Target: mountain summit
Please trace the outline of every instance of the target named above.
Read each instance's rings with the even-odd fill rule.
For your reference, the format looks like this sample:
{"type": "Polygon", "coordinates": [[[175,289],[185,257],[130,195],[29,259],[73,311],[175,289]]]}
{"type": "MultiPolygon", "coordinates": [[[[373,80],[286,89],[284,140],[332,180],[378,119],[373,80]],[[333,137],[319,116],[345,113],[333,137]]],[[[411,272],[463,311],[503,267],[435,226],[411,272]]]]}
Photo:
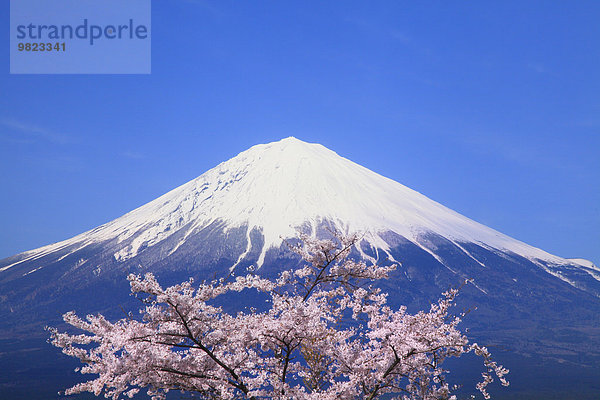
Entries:
{"type": "MultiPolygon", "coordinates": [[[[411,189],[365,168],[318,144],[306,143],[292,136],[277,142],[255,146],[149,203],[113,221],[68,240],[21,254],[0,265],[0,271],[7,271],[21,265],[32,265],[24,273],[29,274],[98,245],[105,244],[104,251],[116,263],[126,263],[160,244],[162,258],[170,256],[189,244],[199,232],[220,226],[225,235],[233,231],[244,236],[243,252],[235,255],[235,265],[247,261],[262,267],[268,250],[279,248],[283,239],[295,236],[299,228],[309,229],[313,234],[323,224],[344,232],[357,232],[364,235],[363,245],[356,248],[362,257],[376,261],[382,256],[394,260],[391,250],[399,237],[415,245],[449,268],[429,238],[433,235],[445,239],[471,260],[485,269],[487,261],[472,254],[464,244],[474,244],[497,253],[518,255],[531,261],[547,272],[575,286],[600,293],[594,281],[600,280],[600,270],[586,260],[566,260],[509,237],[463,216],[411,189]],[[261,235],[260,244],[252,240],[252,232],[261,235]],[[373,256],[364,247],[374,249],[373,256]],[[390,233],[397,239],[390,241],[390,233]]],[[[85,257],[77,257],[72,268],[79,269],[90,261],[85,257]]]]}

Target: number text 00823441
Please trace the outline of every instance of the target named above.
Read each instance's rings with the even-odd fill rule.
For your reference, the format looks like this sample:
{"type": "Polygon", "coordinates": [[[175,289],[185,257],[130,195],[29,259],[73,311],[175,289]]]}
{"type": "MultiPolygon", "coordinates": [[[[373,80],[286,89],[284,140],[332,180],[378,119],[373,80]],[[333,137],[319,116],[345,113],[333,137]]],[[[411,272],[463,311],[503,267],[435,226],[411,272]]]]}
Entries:
{"type": "Polygon", "coordinates": [[[61,42],[52,43],[48,42],[44,43],[36,43],[38,42],[31,43],[27,43],[21,42],[17,44],[18,51],[45,52],[49,52],[54,51],[58,52],[62,51],[66,51],[66,46],[65,42],[59,43],[61,42]]]}

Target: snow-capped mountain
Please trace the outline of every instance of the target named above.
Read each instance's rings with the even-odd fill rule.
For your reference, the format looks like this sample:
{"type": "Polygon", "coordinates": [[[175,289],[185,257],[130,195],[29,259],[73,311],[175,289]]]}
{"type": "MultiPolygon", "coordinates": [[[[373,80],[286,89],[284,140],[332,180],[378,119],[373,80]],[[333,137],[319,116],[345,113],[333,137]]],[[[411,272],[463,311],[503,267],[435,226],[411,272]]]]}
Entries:
{"type": "MultiPolygon", "coordinates": [[[[279,248],[284,238],[294,237],[300,227],[309,227],[313,232],[325,222],[340,231],[364,233],[364,244],[383,252],[388,258],[393,259],[390,249],[392,245],[387,238],[390,231],[414,244],[445,264],[426,237],[431,234],[444,238],[457,247],[468,257],[485,269],[486,261],[471,254],[461,243],[473,243],[493,251],[516,254],[535,263],[548,272],[578,287],[582,284],[568,275],[563,266],[577,269],[595,280],[600,280],[600,270],[587,260],[560,258],[507,236],[467,218],[394,181],[367,169],[318,144],[312,144],[290,137],[277,142],[255,146],[153,201],[113,221],[68,240],[21,254],[8,263],[0,264],[0,271],[6,271],[25,263],[29,265],[52,255],[59,256],[53,261],[58,262],[97,244],[111,242],[110,248],[115,262],[123,264],[162,242],[165,258],[176,252],[195,234],[217,224],[222,225],[225,233],[241,229],[245,237],[245,249],[237,256],[236,265],[246,259],[262,266],[268,249],[279,248]],[[253,247],[251,232],[260,232],[262,243],[257,258],[250,254],[253,247]]],[[[25,273],[31,274],[51,264],[46,261],[25,273]]],[[[86,258],[78,258],[72,266],[79,268],[86,264],[86,258]]],[[[358,251],[366,258],[373,258],[359,246],[358,251]]]]}

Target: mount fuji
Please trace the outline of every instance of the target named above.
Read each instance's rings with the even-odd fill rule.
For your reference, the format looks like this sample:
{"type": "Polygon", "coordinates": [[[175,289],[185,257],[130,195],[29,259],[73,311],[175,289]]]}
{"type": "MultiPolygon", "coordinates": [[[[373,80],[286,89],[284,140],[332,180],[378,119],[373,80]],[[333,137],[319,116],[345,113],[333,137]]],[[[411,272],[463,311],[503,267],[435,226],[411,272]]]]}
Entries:
{"type": "Polygon", "coordinates": [[[163,284],[179,282],[191,276],[201,280],[243,273],[249,269],[268,276],[299,262],[288,250],[285,241],[295,237],[299,231],[318,236],[326,235],[329,230],[360,234],[362,239],[354,249],[354,255],[372,263],[395,263],[399,265],[391,278],[381,283],[390,294],[391,303],[405,304],[414,309],[426,308],[442,291],[467,279],[471,281],[461,292],[461,305],[478,309],[467,318],[471,335],[503,347],[509,352],[526,356],[539,355],[545,359],[576,366],[600,365],[600,269],[587,260],[561,258],[512,238],[461,215],[409,188],[359,165],[318,144],[312,144],[290,137],[274,143],[256,145],[183,185],[117,219],[67,240],[0,260],[0,343],[42,333],[41,326],[59,323],[62,313],[74,309],[80,312],[100,312],[120,318],[121,306],[132,304],[125,277],[130,273],[154,272],[163,284]]]}

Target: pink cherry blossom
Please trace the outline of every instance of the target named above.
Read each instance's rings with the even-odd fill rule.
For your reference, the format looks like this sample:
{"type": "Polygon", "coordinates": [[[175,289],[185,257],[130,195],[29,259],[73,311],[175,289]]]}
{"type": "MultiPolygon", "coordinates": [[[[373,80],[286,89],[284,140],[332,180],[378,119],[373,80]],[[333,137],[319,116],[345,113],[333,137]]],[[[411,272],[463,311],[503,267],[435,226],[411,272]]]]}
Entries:
{"type": "Polygon", "coordinates": [[[82,319],[72,312],[63,315],[65,322],[86,333],[73,335],[50,328],[51,342],[66,354],[78,358],[84,365],[79,372],[98,376],[66,390],[65,394],[88,392],[114,399],[131,397],[144,388],[152,399],[164,399],[171,390],[195,393],[206,399],[287,399],[310,400],[373,399],[390,394],[398,399],[455,399],[442,366],[445,359],[471,352],[483,358],[483,380],[476,386],[485,399],[491,398],[485,388],[497,377],[502,385],[508,385],[505,376],[509,371],[493,361],[487,348],[470,342],[458,328],[462,318],[449,314],[458,290],[450,289],[427,311],[410,314],[405,307],[395,310],[387,305],[387,295],[370,285],[376,280],[385,279],[395,266],[370,265],[350,258],[351,249],[357,244],[358,236],[336,234],[330,241],[300,235],[301,244],[288,246],[306,262],[299,269],[282,272],[276,279],[270,280],[251,274],[233,279],[196,284],[191,280],[164,289],[152,274],[128,276],[132,292],[144,302],[140,318],[128,317],[112,323],[101,315],[89,315],[82,319]],[[261,313],[253,308],[230,315],[212,301],[218,297],[245,290],[259,290],[269,297],[269,308],[261,313]]]}

